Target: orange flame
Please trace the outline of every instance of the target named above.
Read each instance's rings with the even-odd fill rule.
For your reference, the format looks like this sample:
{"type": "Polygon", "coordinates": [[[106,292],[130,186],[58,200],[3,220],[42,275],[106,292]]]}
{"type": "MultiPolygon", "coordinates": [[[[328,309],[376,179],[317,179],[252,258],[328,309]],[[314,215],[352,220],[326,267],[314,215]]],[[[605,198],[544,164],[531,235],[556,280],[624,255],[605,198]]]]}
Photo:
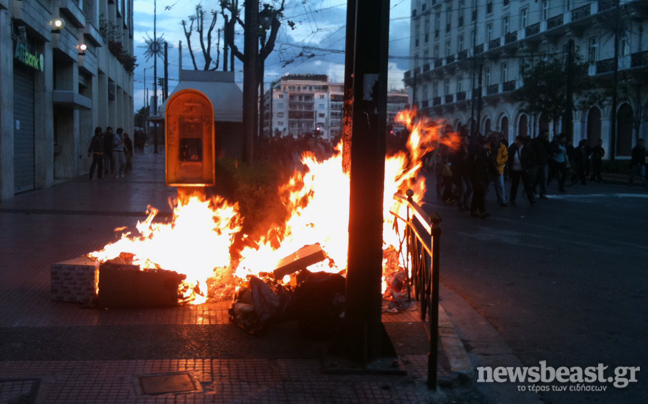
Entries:
{"type": "MultiPolygon", "coordinates": [[[[222,199],[204,200],[195,196],[182,198],[175,203],[173,219],[170,223],[154,223],[157,209],[149,208],[149,218],[137,225],[138,236],[126,232],[119,241],[89,255],[103,262],[118,257],[123,251],[134,254],[134,264],[144,268],[161,268],[185,274],[191,289],[199,288],[202,295],[206,295],[207,280],[217,275],[234,275],[240,278],[273,270],[279,260],[310,244],[319,244],[329,259],[308,268],[312,271],[338,272],[345,269],[347,260],[350,187],[349,175],[343,171],[341,143],[331,158],[319,162],[310,151],[302,155],[303,170],[296,170],[288,181],[280,187],[281,201],[290,214],[285,224],[271,229],[257,240],[252,240],[239,254],[238,262],[232,262],[230,252],[234,238],[241,235],[242,223],[237,204],[229,204],[222,199]]],[[[395,204],[393,196],[408,189],[415,190],[415,200],[420,201],[425,193],[425,180],[419,180],[419,173],[423,165],[422,158],[441,144],[454,148],[459,144],[459,136],[454,133],[442,133],[439,126],[425,117],[416,117],[416,110],[399,112],[397,119],[405,124],[410,134],[407,144],[407,149],[387,158],[385,164],[383,239],[386,247],[399,245],[398,235],[393,231],[394,217],[391,212],[398,212],[401,208],[395,204]]]]}

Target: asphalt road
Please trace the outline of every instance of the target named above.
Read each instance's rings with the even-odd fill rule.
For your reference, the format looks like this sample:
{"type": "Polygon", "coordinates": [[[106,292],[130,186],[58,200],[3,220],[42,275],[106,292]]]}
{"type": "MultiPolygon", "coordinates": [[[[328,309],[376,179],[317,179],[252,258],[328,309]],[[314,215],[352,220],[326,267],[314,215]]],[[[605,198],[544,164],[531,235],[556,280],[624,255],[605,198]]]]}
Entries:
{"type": "MultiPolygon", "coordinates": [[[[441,281],[447,291],[444,307],[451,312],[456,309],[456,324],[476,366],[540,366],[540,360],[555,368],[568,367],[608,366],[604,378],[615,376],[614,369],[619,366],[638,366],[637,380],[624,388],[615,388],[612,382],[592,383],[569,382],[549,384],[535,383],[539,387],[566,386],[568,391],[530,393],[532,398],[547,403],[644,403],[648,377],[648,350],[645,345],[648,335],[648,193],[638,187],[630,188],[625,185],[601,184],[576,185],[567,188],[567,193],[550,195],[549,200],[540,200],[532,207],[520,196],[516,206],[498,207],[493,188],[487,196],[487,208],[493,215],[486,219],[475,218],[444,204],[437,198],[433,179],[429,179],[425,210],[439,212],[443,219],[441,245],[441,281]],[[607,386],[604,392],[569,391],[579,385],[607,386]],[[473,309],[486,321],[466,319],[470,316],[459,315],[473,309]],[[462,300],[468,304],[463,309],[452,304],[462,300]],[[485,333],[482,326],[492,326],[493,333],[485,333]]],[[[499,401],[521,402],[529,396],[518,392],[518,386],[530,387],[533,383],[509,383],[476,383],[491,395],[499,390],[507,390],[499,401]]]]}

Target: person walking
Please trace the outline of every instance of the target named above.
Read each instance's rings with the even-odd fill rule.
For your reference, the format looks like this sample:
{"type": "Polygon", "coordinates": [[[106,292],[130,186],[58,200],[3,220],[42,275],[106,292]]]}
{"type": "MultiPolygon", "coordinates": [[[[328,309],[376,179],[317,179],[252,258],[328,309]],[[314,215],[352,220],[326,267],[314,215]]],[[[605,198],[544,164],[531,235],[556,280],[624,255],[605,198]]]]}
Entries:
{"type": "Polygon", "coordinates": [[[576,175],[578,176],[578,180],[583,184],[581,185],[586,185],[586,175],[588,156],[586,148],[587,140],[583,139],[579,141],[579,144],[574,153],[574,160],[576,171],[576,175]]]}
{"type": "Polygon", "coordinates": [[[490,138],[488,147],[490,151],[489,153],[489,157],[494,160],[492,165],[494,165],[496,169],[491,171],[489,174],[490,183],[493,183],[495,188],[497,200],[500,206],[505,207],[507,206],[506,194],[504,186],[504,172],[505,166],[508,160],[508,152],[506,146],[500,142],[500,134],[495,132],[489,135],[490,138]]]}
{"type": "Polygon", "coordinates": [[[126,163],[125,172],[128,173],[132,171],[133,146],[133,143],[128,134],[124,132],[124,152],[126,160],[126,163]]]}
{"type": "Polygon", "coordinates": [[[605,155],[605,150],[602,146],[602,140],[598,139],[597,143],[592,149],[591,157],[592,165],[592,174],[589,181],[596,181],[600,183],[602,182],[601,171],[602,173],[602,160],[605,155]]]}
{"type": "Polygon", "coordinates": [[[108,126],[104,135],[104,174],[115,174],[115,163],[113,153],[114,144],[113,146],[114,138],[113,127],[108,126]]]}
{"type": "Polygon", "coordinates": [[[518,135],[509,149],[509,163],[511,179],[511,183],[510,196],[509,200],[511,205],[515,205],[516,201],[518,188],[521,180],[523,184],[523,192],[526,194],[530,204],[534,204],[535,200],[531,184],[529,171],[533,163],[533,149],[529,145],[529,138],[518,135]]]}
{"type": "Polygon", "coordinates": [[[470,168],[469,164],[470,154],[470,140],[469,136],[462,137],[462,142],[452,156],[452,167],[453,183],[455,184],[456,196],[459,211],[465,211],[469,210],[469,204],[471,200],[473,192],[470,177],[470,168]]]}
{"type": "Polygon", "coordinates": [[[113,152],[117,161],[118,166],[118,170],[115,175],[116,178],[122,177],[123,179],[126,166],[126,161],[124,151],[123,128],[119,127],[113,137],[113,152]]]}
{"type": "Polygon", "coordinates": [[[91,165],[89,173],[89,179],[92,180],[94,173],[96,167],[97,171],[97,176],[100,180],[102,178],[103,170],[104,141],[101,127],[96,127],[95,131],[88,150],[88,156],[92,155],[93,159],[91,165]]]}
{"type": "Polygon", "coordinates": [[[532,179],[532,186],[534,193],[538,193],[541,199],[546,199],[549,164],[549,159],[551,156],[551,145],[549,141],[549,134],[548,130],[543,130],[538,137],[534,138],[530,143],[534,153],[536,166],[535,168],[535,172],[532,179]]]}
{"type": "Polygon", "coordinates": [[[471,216],[475,217],[488,218],[491,214],[485,209],[485,196],[489,178],[489,172],[496,169],[493,159],[489,158],[486,148],[488,141],[484,136],[477,139],[477,144],[472,148],[472,152],[470,156],[470,177],[473,190],[473,198],[471,204],[471,216]]]}
{"type": "Polygon", "coordinates": [[[648,183],[646,179],[646,149],[644,146],[644,139],[639,139],[636,146],[632,150],[631,167],[631,171],[628,183],[628,187],[633,185],[633,180],[635,175],[639,175],[643,187],[648,189],[648,183]]]}
{"type": "Polygon", "coordinates": [[[564,185],[568,175],[567,168],[568,161],[566,144],[567,142],[567,136],[563,134],[560,134],[552,145],[552,158],[551,158],[554,168],[553,172],[557,178],[560,192],[566,192],[564,185]]]}

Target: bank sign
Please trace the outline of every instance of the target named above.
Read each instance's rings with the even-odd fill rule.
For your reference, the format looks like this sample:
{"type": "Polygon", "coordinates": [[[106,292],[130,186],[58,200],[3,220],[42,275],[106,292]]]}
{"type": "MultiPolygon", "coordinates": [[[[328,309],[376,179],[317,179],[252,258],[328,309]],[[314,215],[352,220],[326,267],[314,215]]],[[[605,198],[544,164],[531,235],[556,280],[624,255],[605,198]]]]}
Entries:
{"type": "Polygon", "coordinates": [[[40,71],[44,71],[44,58],[42,53],[32,52],[26,45],[21,43],[17,43],[15,53],[15,59],[35,69],[40,71]]]}

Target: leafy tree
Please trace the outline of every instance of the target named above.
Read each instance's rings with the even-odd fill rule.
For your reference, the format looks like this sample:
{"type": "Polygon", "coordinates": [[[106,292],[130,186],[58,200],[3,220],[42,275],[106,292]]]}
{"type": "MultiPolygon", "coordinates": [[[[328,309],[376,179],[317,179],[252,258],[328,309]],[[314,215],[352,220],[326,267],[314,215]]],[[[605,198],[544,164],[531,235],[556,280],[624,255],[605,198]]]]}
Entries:
{"type": "MultiPolygon", "coordinates": [[[[530,114],[539,114],[550,117],[554,124],[554,132],[556,132],[559,119],[564,115],[566,109],[568,72],[566,62],[558,57],[548,60],[540,59],[531,64],[525,64],[523,76],[524,84],[513,93],[515,100],[521,102],[523,111],[530,114]]],[[[574,100],[578,99],[579,102],[574,102],[575,108],[580,109],[588,105],[592,105],[603,102],[608,96],[595,88],[595,84],[588,74],[588,64],[584,62],[578,52],[574,52],[573,75],[573,88],[574,100]]]]}
{"type": "Polygon", "coordinates": [[[149,113],[148,109],[146,106],[142,106],[138,111],[137,110],[134,116],[134,126],[142,128],[146,127],[146,121],[148,117],[149,113]]]}
{"type": "Polygon", "coordinates": [[[217,20],[218,15],[216,11],[211,10],[212,19],[207,28],[205,28],[205,12],[201,4],[195,6],[196,11],[195,14],[188,17],[190,22],[189,24],[184,20],[180,21],[184,31],[193,65],[195,70],[198,70],[195,56],[191,44],[191,38],[194,31],[194,25],[197,34],[204,60],[203,70],[214,70],[218,69],[220,60],[220,46],[221,30],[217,29],[217,39],[216,48],[217,56],[213,67],[212,65],[213,59],[211,55],[212,37],[217,20]]]}

